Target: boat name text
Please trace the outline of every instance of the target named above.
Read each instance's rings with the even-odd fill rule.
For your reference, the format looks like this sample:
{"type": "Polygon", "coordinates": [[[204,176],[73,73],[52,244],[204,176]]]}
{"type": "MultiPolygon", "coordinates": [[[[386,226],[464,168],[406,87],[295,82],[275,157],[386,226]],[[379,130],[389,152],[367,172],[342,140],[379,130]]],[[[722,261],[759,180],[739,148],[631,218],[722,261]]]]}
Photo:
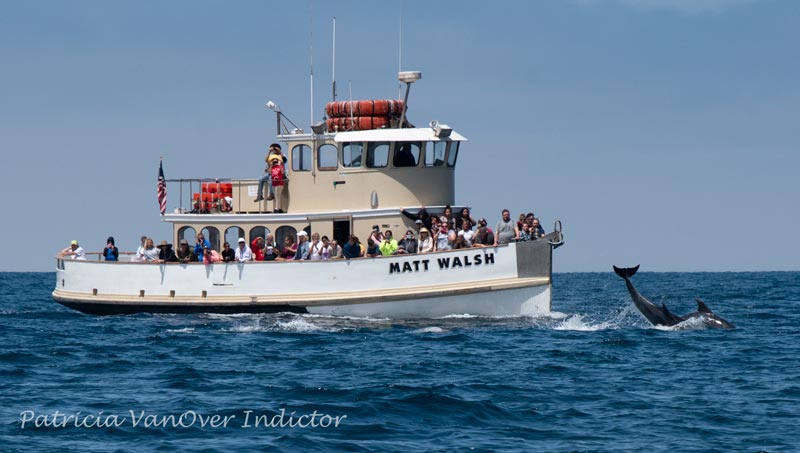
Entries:
{"type": "MultiPolygon", "coordinates": [[[[482,254],[438,258],[435,263],[440,270],[451,269],[492,264],[495,262],[494,253],[486,253],[482,254]]],[[[425,271],[429,271],[430,259],[418,260],[400,262],[395,262],[389,263],[389,274],[425,271]]]]}

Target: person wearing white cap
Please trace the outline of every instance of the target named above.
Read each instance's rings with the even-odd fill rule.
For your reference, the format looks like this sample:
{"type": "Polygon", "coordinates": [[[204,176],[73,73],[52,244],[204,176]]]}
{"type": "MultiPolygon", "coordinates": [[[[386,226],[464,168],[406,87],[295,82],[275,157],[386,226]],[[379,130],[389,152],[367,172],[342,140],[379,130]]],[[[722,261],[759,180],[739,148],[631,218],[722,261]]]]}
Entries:
{"type": "Polygon", "coordinates": [[[236,261],[241,262],[252,261],[253,257],[252,254],[252,250],[248,246],[245,239],[241,236],[238,240],[238,246],[235,251],[235,257],[236,261]]]}
{"type": "Polygon", "coordinates": [[[71,256],[72,259],[77,260],[86,260],[84,249],[80,247],[77,240],[72,240],[70,246],[61,251],[59,255],[62,257],[71,256]]]}
{"type": "Polygon", "coordinates": [[[293,259],[296,260],[309,260],[309,250],[308,235],[305,231],[301,231],[297,234],[298,238],[298,243],[297,250],[293,259]]]}

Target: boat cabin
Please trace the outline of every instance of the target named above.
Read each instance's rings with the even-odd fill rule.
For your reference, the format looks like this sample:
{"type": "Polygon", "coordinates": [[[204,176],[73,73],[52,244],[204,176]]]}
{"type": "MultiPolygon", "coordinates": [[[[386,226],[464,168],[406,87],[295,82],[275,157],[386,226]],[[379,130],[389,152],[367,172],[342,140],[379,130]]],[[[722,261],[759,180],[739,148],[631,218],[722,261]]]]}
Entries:
{"type": "MultiPolygon", "coordinates": [[[[351,233],[356,234],[364,243],[374,224],[400,235],[415,225],[412,216],[423,206],[432,214],[440,214],[445,206],[454,204],[455,170],[461,143],[467,139],[445,126],[432,121],[429,127],[411,128],[389,128],[308,134],[298,130],[278,136],[284,154],[288,159],[285,165],[287,181],[278,195],[277,204],[282,213],[272,212],[272,201],[256,201],[259,179],[170,180],[181,184],[180,205],[173,214],[163,215],[163,221],[173,222],[175,245],[183,238],[193,244],[196,233],[202,231],[215,249],[220,250],[224,240],[234,247],[238,237],[244,237],[249,244],[253,239],[273,233],[279,245],[283,245],[284,238],[303,230],[310,234],[316,232],[344,244],[351,233]],[[185,193],[193,198],[186,204],[185,193]]],[[[263,155],[249,157],[260,162],[263,155]]]]}

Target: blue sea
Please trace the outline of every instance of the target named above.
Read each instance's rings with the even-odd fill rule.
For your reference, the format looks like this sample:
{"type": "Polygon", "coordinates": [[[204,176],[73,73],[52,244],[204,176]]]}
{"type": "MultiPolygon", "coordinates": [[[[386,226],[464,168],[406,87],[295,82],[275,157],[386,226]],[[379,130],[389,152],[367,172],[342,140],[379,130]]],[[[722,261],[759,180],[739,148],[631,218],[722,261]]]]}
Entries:
{"type": "Polygon", "coordinates": [[[145,315],[94,317],[66,309],[50,299],[55,277],[52,273],[0,273],[0,448],[4,451],[231,451],[589,451],[772,452],[800,450],[800,273],[638,273],[632,280],[643,295],[681,315],[695,310],[694,297],[701,297],[718,314],[738,326],[733,330],[652,328],[633,308],[623,281],[612,273],[555,274],[552,316],[541,318],[490,318],[461,315],[438,319],[404,321],[285,314],[269,315],[145,315]]]}

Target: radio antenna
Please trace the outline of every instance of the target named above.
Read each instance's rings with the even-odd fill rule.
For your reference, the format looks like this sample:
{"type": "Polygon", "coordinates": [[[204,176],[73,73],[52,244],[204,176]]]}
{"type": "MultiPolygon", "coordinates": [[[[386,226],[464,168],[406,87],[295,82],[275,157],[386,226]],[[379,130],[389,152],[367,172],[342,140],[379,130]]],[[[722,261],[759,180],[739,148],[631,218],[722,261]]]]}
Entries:
{"type": "MultiPolygon", "coordinates": [[[[403,42],[402,40],[403,18],[403,3],[401,0],[400,5],[399,33],[399,41],[398,64],[398,73],[402,71],[402,46],[403,42]]],[[[400,99],[402,95],[402,83],[398,81],[398,99],[400,99]]]]}
{"type": "Polygon", "coordinates": [[[336,90],[335,67],[336,45],[336,18],[334,15],[333,20],[333,47],[332,70],[332,99],[335,103],[336,99],[336,90]]]}
{"type": "Polygon", "coordinates": [[[313,16],[311,13],[311,3],[309,2],[310,21],[309,40],[310,62],[310,124],[314,124],[314,100],[313,69],[313,16]]]}

